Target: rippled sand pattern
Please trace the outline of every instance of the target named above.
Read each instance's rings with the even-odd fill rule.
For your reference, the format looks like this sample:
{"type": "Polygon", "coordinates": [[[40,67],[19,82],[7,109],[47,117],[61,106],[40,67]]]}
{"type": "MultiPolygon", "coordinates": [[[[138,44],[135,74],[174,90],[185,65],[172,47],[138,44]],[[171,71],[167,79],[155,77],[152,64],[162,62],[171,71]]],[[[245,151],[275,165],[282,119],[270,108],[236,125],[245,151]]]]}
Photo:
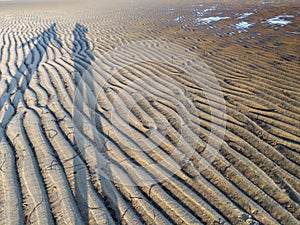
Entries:
{"type": "Polygon", "coordinates": [[[0,11],[0,224],[77,224],[158,224],[283,224],[287,225],[300,224],[300,62],[299,58],[300,4],[294,1],[289,4],[274,3],[252,4],[250,0],[242,6],[232,3],[217,4],[212,1],[200,4],[194,1],[176,3],[124,4],[105,8],[99,4],[92,7],[59,4],[21,6],[2,3],[0,11]],[[267,23],[274,17],[278,21],[281,14],[281,19],[292,21],[278,24],[267,23]],[[251,24],[240,29],[237,24],[251,24]]]}

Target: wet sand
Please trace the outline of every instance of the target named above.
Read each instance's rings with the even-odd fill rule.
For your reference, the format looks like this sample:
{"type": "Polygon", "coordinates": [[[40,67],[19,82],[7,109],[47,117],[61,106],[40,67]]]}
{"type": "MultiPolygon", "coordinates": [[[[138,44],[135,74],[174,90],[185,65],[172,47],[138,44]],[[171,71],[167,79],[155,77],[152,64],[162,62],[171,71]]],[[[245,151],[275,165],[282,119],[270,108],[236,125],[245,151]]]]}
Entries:
{"type": "Polygon", "coordinates": [[[101,3],[61,3],[33,4],[0,3],[0,224],[245,224],[298,224],[300,217],[300,86],[299,61],[300,5],[295,1],[249,1],[242,4],[232,1],[198,3],[194,1],[153,3],[138,2],[101,3]]]}

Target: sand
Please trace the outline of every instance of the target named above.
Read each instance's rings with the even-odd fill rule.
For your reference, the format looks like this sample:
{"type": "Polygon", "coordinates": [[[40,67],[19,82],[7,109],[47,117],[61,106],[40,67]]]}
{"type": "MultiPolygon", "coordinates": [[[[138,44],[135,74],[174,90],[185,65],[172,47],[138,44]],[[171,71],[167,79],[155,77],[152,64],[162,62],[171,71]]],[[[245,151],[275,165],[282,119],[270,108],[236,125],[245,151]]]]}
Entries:
{"type": "Polygon", "coordinates": [[[300,74],[299,45],[300,5],[295,1],[221,1],[204,1],[144,1],[41,3],[0,2],[0,224],[158,224],[299,224],[300,214],[300,74]]]}

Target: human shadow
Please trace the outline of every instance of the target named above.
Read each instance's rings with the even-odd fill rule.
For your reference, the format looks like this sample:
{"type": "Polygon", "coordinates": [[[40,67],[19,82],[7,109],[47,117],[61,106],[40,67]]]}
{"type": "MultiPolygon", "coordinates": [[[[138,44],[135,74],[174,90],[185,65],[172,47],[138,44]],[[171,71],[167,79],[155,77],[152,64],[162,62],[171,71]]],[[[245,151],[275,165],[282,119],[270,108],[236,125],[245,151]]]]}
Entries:
{"type": "MultiPolygon", "coordinates": [[[[73,31],[74,40],[72,52],[72,59],[74,63],[75,77],[75,90],[74,111],[73,120],[76,131],[83,135],[85,134],[83,120],[84,100],[88,106],[90,106],[93,111],[94,116],[88,119],[95,121],[90,121],[95,127],[96,129],[92,131],[94,139],[90,140],[100,154],[104,154],[104,138],[99,137],[99,133],[103,133],[101,123],[99,118],[102,114],[94,108],[97,103],[97,91],[95,87],[94,75],[92,69],[92,62],[95,58],[88,42],[86,35],[88,29],[84,26],[78,23],[77,23],[73,31]],[[83,100],[82,96],[90,96],[84,99],[83,100]]],[[[81,180],[88,180],[88,177],[75,177],[75,196],[78,206],[86,224],[89,222],[89,205],[86,201],[88,198],[87,187],[87,183],[82,184],[81,180]]],[[[111,195],[106,195],[107,190],[103,190],[105,205],[114,209],[113,216],[119,223],[121,217],[117,205],[117,198],[113,190],[109,190],[111,195]]],[[[112,182],[108,179],[112,177],[110,169],[98,163],[97,168],[105,168],[105,176],[103,171],[100,172],[98,177],[102,188],[108,188],[107,182],[112,182]]],[[[83,143],[77,143],[85,140],[76,137],[75,133],[74,140],[77,146],[79,146],[78,153],[85,162],[87,152],[83,143]]]]}
{"type": "Polygon", "coordinates": [[[20,85],[22,89],[26,89],[26,84],[27,86],[30,82],[34,73],[38,70],[40,64],[51,42],[52,39],[58,47],[61,48],[62,46],[61,40],[58,37],[56,31],[56,23],[53,23],[50,27],[50,28],[46,30],[42,33],[41,34],[34,37],[28,41],[22,44],[22,47],[32,42],[37,41],[37,42],[31,50],[19,68],[19,70],[15,77],[18,83],[23,74],[27,78],[23,80],[20,85]],[[39,56],[35,55],[39,53],[39,56]],[[34,59],[33,61],[31,60],[34,59]]]}
{"type": "MultiPolygon", "coordinates": [[[[8,83],[7,91],[3,93],[0,97],[0,108],[2,108],[5,103],[12,97],[14,97],[12,101],[16,107],[21,100],[21,98],[15,98],[18,91],[23,95],[29,85],[31,81],[33,76],[38,69],[43,59],[52,40],[57,44],[59,48],[63,47],[61,41],[57,35],[56,30],[56,23],[53,23],[49,28],[40,34],[34,37],[20,46],[18,47],[23,47],[33,42],[37,41],[26,57],[23,62],[20,66],[16,68],[16,72],[13,76],[13,78],[9,84],[8,83]]],[[[0,126],[5,128],[10,120],[10,118],[6,118],[2,121],[6,121],[4,124],[0,122],[0,126]]],[[[12,115],[6,114],[10,117],[12,115]]]]}

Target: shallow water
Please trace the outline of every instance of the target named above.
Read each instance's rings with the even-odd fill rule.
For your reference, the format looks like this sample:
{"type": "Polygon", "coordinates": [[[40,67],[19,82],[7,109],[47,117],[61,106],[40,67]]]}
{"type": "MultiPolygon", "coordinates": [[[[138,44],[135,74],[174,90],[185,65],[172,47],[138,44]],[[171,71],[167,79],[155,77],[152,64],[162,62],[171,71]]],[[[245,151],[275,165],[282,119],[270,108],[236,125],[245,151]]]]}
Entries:
{"type": "Polygon", "coordinates": [[[204,11],[198,12],[197,13],[198,16],[202,16],[208,13],[208,12],[215,11],[217,9],[218,5],[218,4],[213,6],[210,8],[202,10],[204,11]]]}
{"type": "Polygon", "coordinates": [[[249,29],[248,28],[252,27],[255,23],[251,23],[243,21],[235,25],[235,28],[240,32],[245,32],[249,29]]]}
{"type": "Polygon", "coordinates": [[[215,22],[226,19],[228,19],[231,17],[221,17],[217,16],[215,17],[201,18],[197,18],[197,20],[195,20],[199,23],[206,24],[212,23],[210,22],[215,22]]]}
{"type": "Polygon", "coordinates": [[[179,17],[175,18],[175,21],[178,23],[180,23],[184,22],[184,18],[186,17],[182,16],[177,16],[179,17]]]}
{"type": "Polygon", "coordinates": [[[267,22],[268,23],[272,25],[277,25],[284,26],[288,24],[292,23],[292,21],[286,20],[284,19],[290,18],[294,18],[294,16],[292,15],[280,15],[276,16],[273,18],[268,19],[267,22]]]}
{"type": "Polygon", "coordinates": [[[244,14],[240,14],[240,16],[236,19],[243,19],[249,17],[249,16],[255,14],[253,13],[242,13],[244,14]]]}

